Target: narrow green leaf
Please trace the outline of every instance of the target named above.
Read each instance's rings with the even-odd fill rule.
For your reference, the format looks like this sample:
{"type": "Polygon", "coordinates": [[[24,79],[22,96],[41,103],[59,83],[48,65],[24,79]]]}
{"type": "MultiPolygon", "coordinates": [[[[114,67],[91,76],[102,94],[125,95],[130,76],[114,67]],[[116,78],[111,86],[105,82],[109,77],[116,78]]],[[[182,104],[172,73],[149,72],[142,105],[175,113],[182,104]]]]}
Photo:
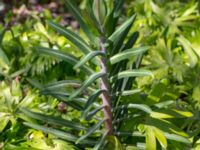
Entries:
{"type": "Polygon", "coordinates": [[[66,6],[76,19],[79,23],[81,27],[89,39],[94,43],[95,43],[95,38],[93,34],[91,32],[87,25],[83,19],[83,18],[80,12],[82,11],[78,8],[78,7],[73,4],[71,0],[65,0],[65,2],[66,6]]]}
{"type": "Polygon", "coordinates": [[[10,75],[11,78],[14,78],[20,75],[28,72],[31,67],[31,65],[27,65],[25,68],[19,69],[19,70],[15,72],[10,75]]]}
{"type": "Polygon", "coordinates": [[[165,132],[171,133],[171,132],[176,134],[182,136],[188,137],[188,134],[187,134],[178,127],[170,122],[166,120],[162,119],[153,118],[149,117],[146,121],[145,124],[150,125],[156,127],[165,132]]]}
{"type": "Polygon", "coordinates": [[[175,103],[175,101],[173,100],[168,100],[170,101],[159,102],[161,103],[156,103],[155,106],[159,108],[162,108],[175,103]]]}
{"type": "Polygon", "coordinates": [[[177,38],[177,39],[183,46],[186,53],[189,57],[190,61],[190,66],[193,67],[197,64],[198,58],[193,49],[192,48],[191,44],[190,43],[187,39],[182,36],[180,37],[177,38]]]}
{"type": "Polygon", "coordinates": [[[37,80],[29,78],[26,78],[26,79],[30,84],[39,89],[42,89],[43,87],[44,86],[37,81],[37,80]]]}
{"type": "Polygon", "coordinates": [[[102,149],[102,147],[104,144],[106,140],[106,138],[109,132],[107,130],[103,135],[100,140],[95,146],[93,149],[94,150],[99,150],[101,147],[102,149]]]}
{"type": "Polygon", "coordinates": [[[85,54],[87,54],[92,51],[91,49],[85,41],[77,34],[76,33],[69,30],[65,28],[58,24],[51,21],[48,21],[48,23],[51,27],[64,36],[69,40],[77,47],[78,47],[80,51],[81,51],[85,54]]]}
{"type": "Polygon", "coordinates": [[[2,45],[2,43],[6,30],[7,29],[4,29],[0,31],[0,45],[2,45]]]}
{"type": "Polygon", "coordinates": [[[113,110],[120,109],[129,108],[133,108],[141,110],[147,113],[151,113],[152,112],[151,108],[147,105],[143,104],[127,104],[129,105],[124,105],[118,106],[114,108],[113,109],[113,110]]]}
{"type": "Polygon", "coordinates": [[[41,149],[29,147],[17,146],[13,145],[8,143],[8,144],[5,145],[4,150],[41,150],[41,149]]]}
{"type": "Polygon", "coordinates": [[[129,90],[117,92],[113,95],[120,96],[126,96],[135,94],[141,92],[141,90],[139,89],[135,89],[133,90],[129,90]]]}
{"type": "Polygon", "coordinates": [[[101,106],[88,113],[87,117],[86,115],[86,120],[91,120],[94,115],[98,112],[102,110],[105,106],[101,106]]]}
{"type": "Polygon", "coordinates": [[[147,76],[153,76],[152,72],[151,72],[147,70],[141,70],[143,69],[139,70],[133,70],[135,69],[131,70],[123,71],[112,77],[111,76],[111,81],[116,80],[114,79],[119,79],[131,77],[147,76]]]}
{"type": "Polygon", "coordinates": [[[156,150],[156,139],[153,131],[151,127],[148,126],[146,129],[146,150],[156,150]]]}
{"type": "Polygon", "coordinates": [[[57,90],[58,88],[58,90],[64,87],[72,86],[73,87],[80,87],[81,83],[80,85],[81,82],[77,80],[61,80],[63,81],[58,81],[54,83],[50,83],[50,84],[44,86],[43,89],[46,90],[57,90]]]}
{"type": "Polygon", "coordinates": [[[43,95],[50,95],[54,96],[57,95],[62,96],[69,97],[71,93],[66,92],[62,91],[58,91],[48,90],[42,90],[39,92],[43,95]]]}
{"type": "Polygon", "coordinates": [[[187,138],[176,134],[172,134],[164,132],[165,137],[168,139],[183,143],[190,144],[191,144],[191,141],[187,138]]]}
{"type": "Polygon", "coordinates": [[[193,115],[191,112],[187,111],[182,111],[174,109],[172,110],[167,109],[166,111],[166,109],[162,109],[162,110],[155,112],[157,111],[155,111],[150,114],[151,117],[159,119],[160,117],[160,119],[173,118],[179,118],[192,117],[193,115]]]}
{"type": "Polygon", "coordinates": [[[116,51],[120,49],[120,48],[123,44],[123,42],[129,31],[132,25],[134,20],[135,20],[136,16],[137,15],[134,15],[131,17],[120,26],[108,39],[107,43],[110,44],[108,43],[112,43],[113,49],[111,53],[112,55],[116,53],[116,51]]]}
{"type": "Polygon", "coordinates": [[[162,131],[159,129],[154,127],[153,129],[154,131],[155,136],[163,148],[166,149],[167,147],[167,141],[164,135],[163,131],[162,131]]]}
{"type": "Polygon", "coordinates": [[[88,137],[96,131],[104,122],[104,120],[101,120],[100,122],[89,129],[86,134],[81,136],[76,142],[77,145],[79,143],[88,137]]]}
{"type": "Polygon", "coordinates": [[[43,122],[52,124],[56,125],[63,126],[78,130],[87,130],[87,128],[77,123],[70,121],[57,117],[46,115],[38,113],[32,112],[25,108],[20,108],[20,112],[21,111],[26,115],[32,118],[43,121],[43,122]]]}
{"type": "Polygon", "coordinates": [[[139,36],[139,32],[137,31],[135,32],[131,35],[129,39],[125,45],[124,49],[128,49],[132,48],[139,36]]]}
{"type": "Polygon", "coordinates": [[[138,48],[132,48],[127,50],[123,50],[125,51],[119,53],[115,55],[110,58],[110,63],[113,64],[114,64],[126,59],[132,59],[133,57],[133,56],[144,53],[145,52],[150,48],[148,47],[140,47],[138,48]]]}
{"type": "MultiPolygon", "coordinates": [[[[8,66],[9,66],[9,62],[10,64],[8,57],[7,56],[1,47],[0,48],[0,60],[2,60],[2,62],[8,66]]],[[[0,63],[1,63],[1,62],[0,61],[0,63]]]]}
{"type": "Polygon", "coordinates": [[[96,91],[88,100],[84,107],[84,109],[87,109],[90,105],[91,107],[91,105],[103,92],[107,92],[105,90],[99,89],[101,90],[96,91]]]}
{"type": "MultiPolygon", "coordinates": [[[[69,63],[69,64],[76,65],[74,64],[78,63],[79,59],[70,54],[65,53],[58,50],[56,50],[49,48],[39,47],[35,49],[40,53],[46,54],[54,57],[57,58],[61,59],[69,63]]],[[[89,75],[93,73],[93,72],[89,67],[85,66],[81,66],[80,69],[84,72],[89,75]]]]}
{"type": "Polygon", "coordinates": [[[59,95],[51,95],[54,97],[64,102],[69,106],[79,111],[83,111],[83,109],[82,105],[77,102],[76,100],[74,101],[70,101],[69,102],[68,97],[66,97],[59,95]]]}
{"type": "MultiPolygon", "coordinates": [[[[73,135],[63,131],[50,128],[39,125],[34,124],[26,122],[23,124],[25,125],[35,129],[43,131],[43,132],[52,134],[59,138],[69,141],[73,142],[77,142],[75,141],[79,138],[73,135]]],[[[88,140],[85,139],[80,142],[83,144],[93,145],[96,144],[96,141],[88,140]]]]}
{"type": "Polygon", "coordinates": [[[82,113],[82,117],[81,115],[82,118],[86,118],[86,117],[88,114],[91,108],[92,108],[95,101],[103,92],[107,92],[106,91],[101,89],[101,90],[96,91],[92,96],[90,96],[84,107],[84,109],[82,113]]]}
{"type": "Polygon", "coordinates": [[[145,136],[141,133],[137,131],[133,132],[129,133],[131,132],[115,132],[114,134],[118,136],[132,136],[139,137],[143,137],[145,136]]]}
{"type": "Polygon", "coordinates": [[[94,51],[89,53],[85,56],[84,57],[84,58],[77,63],[74,67],[74,69],[76,69],[83,65],[87,62],[89,61],[96,56],[101,55],[101,56],[105,56],[105,53],[100,51],[94,51]]]}
{"type": "Polygon", "coordinates": [[[77,91],[72,94],[69,98],[71,100],[77,96],[78,95],[89,86],[97,80],[97,79],[102,77],[106,75],[106,73],[99,72],[101,73],[96,73],[91,75],[85,82],[83,82],[82,86],[78,89],[77,90],[77,91]]]}

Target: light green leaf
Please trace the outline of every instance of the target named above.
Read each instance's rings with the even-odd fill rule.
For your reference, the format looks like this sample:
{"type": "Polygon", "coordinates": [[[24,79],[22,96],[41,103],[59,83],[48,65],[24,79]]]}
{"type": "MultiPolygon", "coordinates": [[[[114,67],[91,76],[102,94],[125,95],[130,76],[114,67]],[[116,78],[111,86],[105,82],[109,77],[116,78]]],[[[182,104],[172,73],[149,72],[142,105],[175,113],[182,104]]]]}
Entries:
{"type": "Polygon", "coordinates": [[[187,39],[182,36],[181,36],[176,39],[183,45],[184,49],[190,60],[190,66],[193,67],[197,64],[198,58],[194,51],[193,50],[191,44],[187,39]]]}
{"type": "Polygon", "coordinates": [[[141,92],[141,90],[139,89],[136,89],[132,90],[128,90],[117,92],[113,95],[120,96],[126,96],[135,94],[141,92]]]}
{"type": "Polygon", "coordinates": [[[0,66],[1,64],[2,63],[7,66],[5,67],[7,68],[8,67],[10,62],[9,61],[8,57],[7,56],[1,47],[0,48],[0,66]],[[2,62],[1,62],[1,61],[2,61],[2,62]]]}
{"type": "Polygon", "coordinates": [[[191,141],[187,138],[176,134],[172,134],[164,132],[165,137],[168,139],[183,143],[190,144],[191,144],[191,141]]]}
{"type": "Polygon", "coordinates": [[[137,48],[133,48],[126,50],[124,50],[124,51],[117,54],[111,57],[110,60],[111,64],[114,64],[126,59],[132,59],[133,57],[133,56],[144,53],[146,51],[150,48],[148,47],[141,47],[137,48]]]}
{"type": "Polygon", "coordinates": [[[104,120],[101,120],[100,122],[89,129],[86,134],[81,136],[76,142],[76,144],[80,143],[80,142],[88,137],[96,131],[104,122],[104,120]]]}
{"type": "Polygon", "coordinates": [[[9,122],[10,121],[10,117],[8,113],[6,113],[0,112],[0,122],[1,124],[0,129],[0,133],[2,133],[2,132],[9,122]]]}
{"type": "Polygon", "coordinates": [[[50,83],[50,84],[44,86],[43,89],[44,90],[58,90],[64,87],[72,86],[73,87],[80,87],[81,83],[80,81],[76,80],[61,80],[63,81],[58,81],[54,83],[50,83]]]}
{"type": "Polygon", "coordinates": [[[174,111],[181,115],[185,117],[192,117],[194,115],[192,113],[188,111],[184,111],[173,109],[173,111],[174,111]]]}
{"type": "MultiPolygon", "coordinates": [[[[57,58],[61,59],[69,63],[69,64],[76,65],[74,64],[78,63],[79,59],[78,59],[72,55],[70,54],[65,53],[58,50],[56,50],[49,48],[39,47],[35,49],[40,53],[46,54],[54,57],[57,58]]],[[[92,74],[93,72],[89,67],[85,66],[81,66],[80,69],[87,74],[92,74]]]]}
{"type": "Polygon", "coordinates": [[[152,112],[151,108],[147,105],[143,104],[127,104],[129,105],[124,105],[118,106],[112,109],[114,109],[114,110],[118,109],[129,108],[133,108],[141,110],[147,113],[152,113],[152,112]]]}
{"type": "Polygon", "coordinates": [[[156,140],[154,132],[151,126],[147,126],[146,129],[146,150],[156,150],[156,140]]]}
{"type": "Polygon", "coordinates": [[[133,70],[135,69],[131,70],[123,71],[112,77],[111,76],[111,81],[116,80],[114,79],[119,79],[131,77],[147,76],[153,76],[152,72],[151,72],[147,70],[133,70]]]}
{"type": "Polygon", "coordinates": [[[107,140],[109,144],[108,145],[108,149],[113,148],[115,150],[124,150],[123,146],[122,145],[116,136],[112,135],[109,135],[107,138],[107,140]]]}
{"type": "Polygon", "coordinates": [[[101,55],[101,56],[105,56],[105,53],[100,51],[94,51],[87,54],[87,55],[83,57],[83,59],[78,62],[74,67],[74,69],[76,69],[83,65],[90,60],[96,56],[101,55]]]}
{"type": "Polygon", "coordinates": [[[99,78],[100,78],[106,75],[106,73],[99,72],[101,73],[96,73],[91,75],[85,82],[84,81],[82,85],[79,89],[75,90],[77,91],[73,93],[69,98],[69,100],[71,100],[77,96],[84,90],[93,83],[99,78]]]}
{"type": "Polygon", "coordinates": [[[162,131],[159,129],[155,127],[153,129],[155,135],[157,139],[161,145],[162,147],[166,149],[167,147],[167,141],[164,135],[163,131],[162,131]]]}
{"type": "Polygon", "coordinates": [[[45,28],[43,24],[39,22],[37,23],[36,23],[34,27],[36,31],[38,31],[42,33],[44,35],[49,39],[51,39],[49,35],[48,34],[48,33],[45,28]]]}
{"type": "Polygon", "coordinates": [[[82,38],[77,34],[76,33],[69,30],[65,28],[58,24],[51,21],[48,21],[48,23],[51,27],[64,36],[69,40],[77,47],[78,47],[80,51],[81,51],[85,54],[87,54],[92,51],[92,50],[82,38]]]}
{"type": "Polygon", "coordinates": [[[167,114],[159,112],[152,112],[150,115],[151,117],[159,119],[172,118],[174,118],[174,116],[167,114]]]}

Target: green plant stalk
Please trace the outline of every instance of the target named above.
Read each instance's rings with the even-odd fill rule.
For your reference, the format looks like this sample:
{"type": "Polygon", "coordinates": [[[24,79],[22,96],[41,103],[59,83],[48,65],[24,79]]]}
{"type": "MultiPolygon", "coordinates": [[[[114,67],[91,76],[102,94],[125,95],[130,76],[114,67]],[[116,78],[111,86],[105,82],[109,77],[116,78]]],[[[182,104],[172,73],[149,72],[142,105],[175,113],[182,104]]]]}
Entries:
{"type": "MultiPolygon", "coordinates": [[[[103,109],[105,123],[105,127],[108,131],[109,136],[110,135],[114,134],[113,133],[112,116],[111,107],[110,101],[109,84],[108,76],[106,75],[101,78],[101,90],[105,90],[106,91],[102,93],[102,96],[101,96],[104,108],[103,109]]],[[[108,72],[107,67],[106,63],[107,64],[106,58],[107,57],[103,56],[101,58],[101,72],[102,72],[107,74],[108,72]]],[[[100,40],[100,47],[102,52],[106,54],[106,48],[104,46],[104,40],[102,37],[100,40]]]]}

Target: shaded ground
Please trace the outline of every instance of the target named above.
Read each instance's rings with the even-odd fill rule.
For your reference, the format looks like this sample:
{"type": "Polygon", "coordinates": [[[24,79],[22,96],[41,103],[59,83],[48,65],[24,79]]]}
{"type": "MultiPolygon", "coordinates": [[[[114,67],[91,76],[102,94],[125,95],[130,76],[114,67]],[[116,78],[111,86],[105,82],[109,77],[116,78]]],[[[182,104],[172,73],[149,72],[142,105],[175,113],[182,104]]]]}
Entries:
{"type": "Polygon", "coordinates": [[[39,17],[38,18],[42,19],[43,16],[40,14],[46,10],[48,10],[53,18],[56,18],[57,16],[61,16],[61,24],[67,26],[65,25],[69,25],[73,27],[73,28],[77,28],[78,26],[78,24],[72,17],[64,8],[64,4],[61,3],[61,2],[50,0],[12,0],[7,3],[9,1],[5,0],[0,0],[0,23],[5,26],[10,26],[14,25],[18,23],[21,23],[28,18],[34,17],[35,18],[39,17]]]}

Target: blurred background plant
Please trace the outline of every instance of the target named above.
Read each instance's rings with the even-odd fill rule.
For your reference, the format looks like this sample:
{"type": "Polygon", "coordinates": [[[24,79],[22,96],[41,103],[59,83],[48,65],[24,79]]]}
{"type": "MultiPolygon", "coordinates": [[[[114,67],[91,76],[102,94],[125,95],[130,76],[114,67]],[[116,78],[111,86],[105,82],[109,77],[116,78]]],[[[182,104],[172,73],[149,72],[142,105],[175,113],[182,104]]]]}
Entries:
{"type": "MultiPolygon", "coordinates": [[[[123,104],[134,103],[141,104],[145,104],[152,108],[158,108],[158,112],[142,118],[142,119],[136,116],[143,112],[134,110],[135,116],[130,116],[130,120],[123,124],[119,124],[119,129],[124,132],[118,143],[116,139],[111,139],[118,149],[148,149],[152,150],[156,146],[148,139],[158,139],[157,149],[163,148],[180,150],[185,149],[191,149],[198,150],[200,146],[199,136],[200,130],[199,110],[200,108],[200,80],[199,76],[200,64],[199,60],[200,52],[200,31],[199,27],[200,21],[199,12],[200,4],[198,0],[134,0],[136,1],[127,0],[124,5],[121,17],[118,24],[122,24],[124,20],[136,13],[137,17],[128,36],[131,36],[135,31],[139,31],[139,36],[135,45],[146,45],[150,46],[149,50],[144,54],[141,66],[152,71],[154,78],[148,77],[137,77],[133,83],[132,88],[140,88],[142,92],[129,96],[123,98],[123,104]],[[160,131],[168,132],[169,129],[182,136],[187,138],[186,144],[182,144],[185,140],[178,136],[162,135],[160,131]],[[184,113],[180,117],[180,112],[187,112],[192,112],[193,116],[189,113],[184,113]],[[127,144],[121,146],[120,142],[127,144]],[[174,109],[179,110],[179,115],[174,109]],[[161,128],[162,125],[168,128],[161,128]]],[[[5,0],[0,3],[0,75],[0,125],[0,149],[25,149],[28,147],[35,149],[76,149],[81,148],[73,143],[59,140],[52,135],[26,127],[21,123],[25,121],[39,124],[43,123],[30,118],[19,111],[19,108],[23,106],[36,112],[76,121],[80,113],[56,99],[49,96],[41,96],[38,90],[30,85],[30,81],[38,81],[43,84],[48,85],[53,82],[70,79],[81,80],[85,80],[85,75],[79,72],[74,71],[72,65],[59,59],[48,56],[39,55],[32,49],[39,46],[48,47],[73,54],[80,58],[82,55],[72,43],[61,35],[59,35],[46,24],[45,20],[50,19],[65,26],[69,29],[74,30],[84,38],[83,30],[79,30],[79,25],[76,21],[63,5],[63,1],[55,1],[45,0],[39,1],[33,0],[30,1],[26,0],[18,2],[13,0],[9,5],[5,0]]],[[[86,0],[77,1],[81,9],[84,9],[86,0]]],[[[71,133],[78,134],[72,128],[71,133]]],[[[94,125],[94,121],[86,125],[94,125]]],[[[79,133],[81,137],[84,133],[79,133]]],[[[67,88],[68,91],[73,89],[67,88]]],[[[45,126],[49,126],[48,122],[45,126]]]]}

